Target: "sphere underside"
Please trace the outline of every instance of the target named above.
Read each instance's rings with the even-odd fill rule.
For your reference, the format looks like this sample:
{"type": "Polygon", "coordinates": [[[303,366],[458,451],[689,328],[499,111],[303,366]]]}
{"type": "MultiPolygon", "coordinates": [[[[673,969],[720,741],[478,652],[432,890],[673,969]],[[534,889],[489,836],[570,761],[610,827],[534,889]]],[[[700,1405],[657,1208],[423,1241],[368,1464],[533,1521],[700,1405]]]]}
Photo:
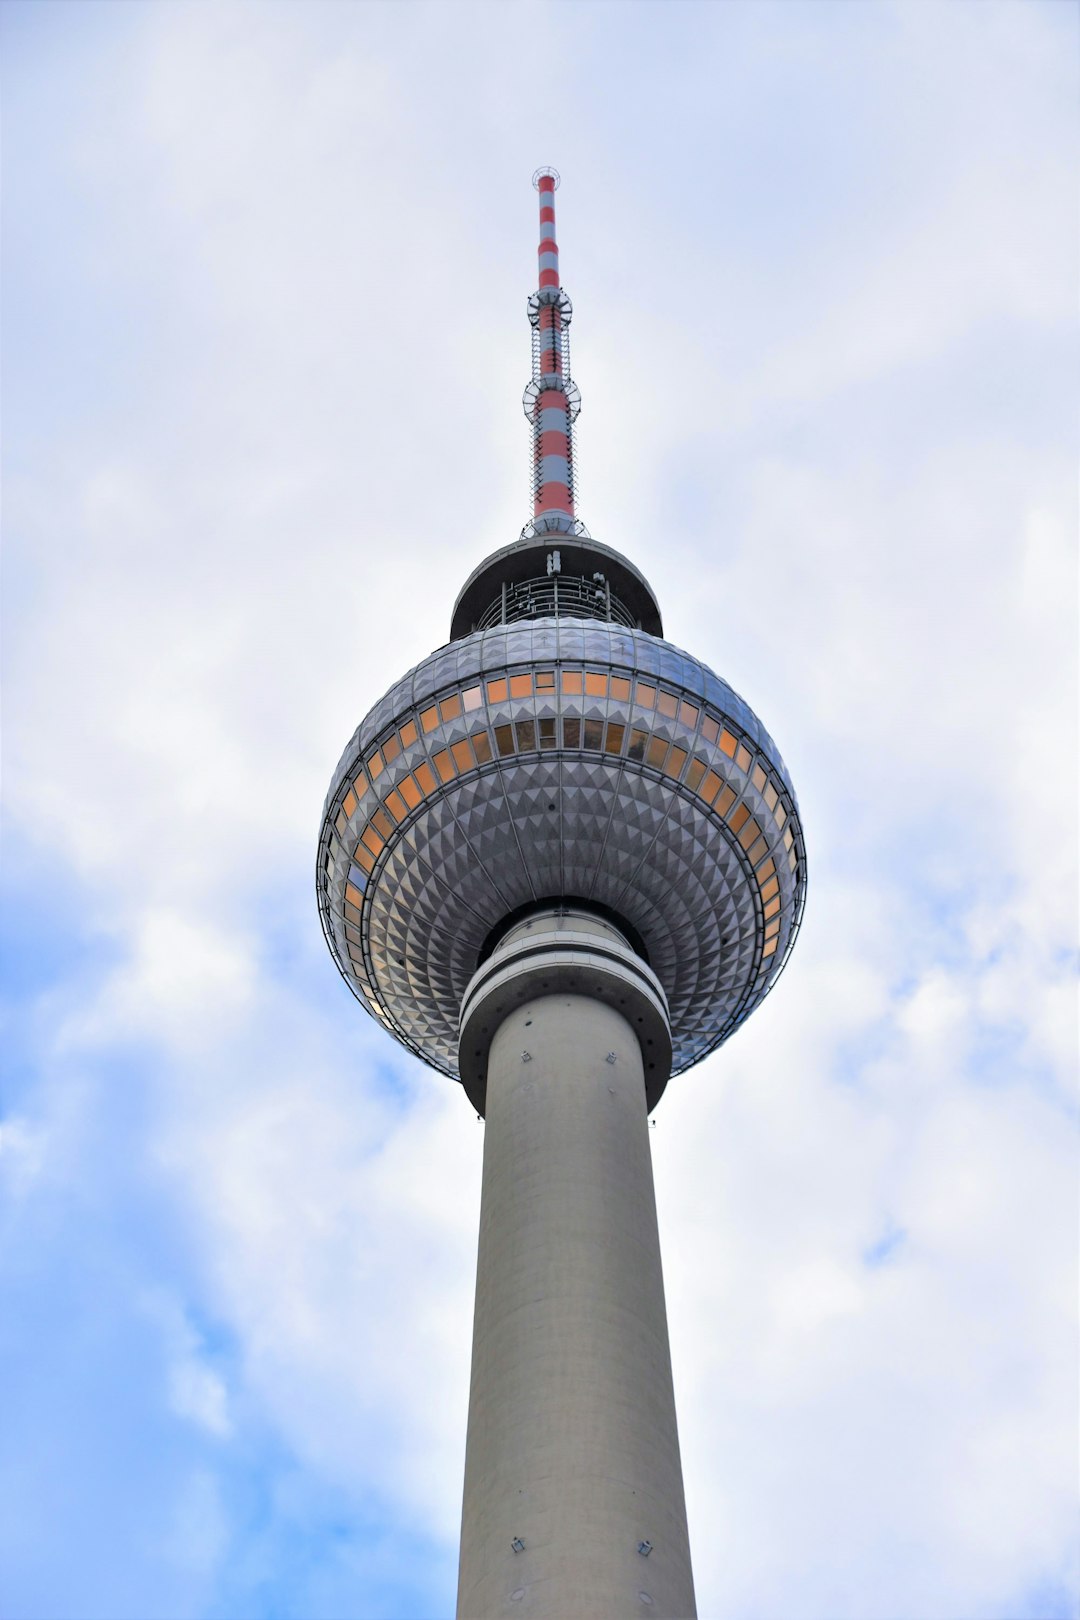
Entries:
{"type": "Polygon", "coordinates": [[[343,976],[370,1012],[433,1067],[457,1076],[458,1012],[491,930],[522,906],[561,898],[606,907],[637,931],[669,1001],[675,1073],[698,1061],[730,1034],[767,993],[790,949],[804,906],[805,860],[795,794],[774,743],[739,696],[695,658],[643,632],[596,621],[542,620],[480,632],[438,651],[397,684],[363,721],[339,764],[325,808],[316,883],[324,931],[343,976]]]}

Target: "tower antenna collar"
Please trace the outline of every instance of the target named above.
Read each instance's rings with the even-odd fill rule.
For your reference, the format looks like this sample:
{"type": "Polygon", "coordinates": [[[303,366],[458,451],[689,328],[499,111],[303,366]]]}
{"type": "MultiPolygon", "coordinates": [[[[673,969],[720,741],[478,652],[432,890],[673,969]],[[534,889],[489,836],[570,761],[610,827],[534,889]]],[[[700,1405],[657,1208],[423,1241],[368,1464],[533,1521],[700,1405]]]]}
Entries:
{"type": "Polygon", "coordinates": [[[545,166],[537,169],[532,176],[532,186],[539,192],[541,179],[550,178],[554,181],[553,189],[557,190],[562,182],[558,170],[550,166],[545,166]]]}

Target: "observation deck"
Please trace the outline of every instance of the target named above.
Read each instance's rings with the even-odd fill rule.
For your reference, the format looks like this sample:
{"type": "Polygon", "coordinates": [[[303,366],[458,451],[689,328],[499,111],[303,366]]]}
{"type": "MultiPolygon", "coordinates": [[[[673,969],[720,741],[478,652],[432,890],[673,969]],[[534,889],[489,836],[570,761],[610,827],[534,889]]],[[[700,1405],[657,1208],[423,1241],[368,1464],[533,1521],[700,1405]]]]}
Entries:
{"type": "Polygon", "coordinates": [[[642,573],[619,552],[585,535],[553,533],[526,537],[493,553],[469,576],[454,606],[451,624],[451,641],[478,631],[516,620],[549,616],[599,619],[643,630],[660,638],[664,631],[656,596],[642,573]]]}
{"type": "MultiPolygon", "coordinates": [[[[463,994],[494,934],[530,906],[584,905],[622,922],[662,984],[671,1015],[673,1074],[697,1062],[732,1033],[769,992],[794,942],[805,898],[805,851],[795,792],[777,746],[748,705],[703,663],[654,635],[611,617],[582,618],[578,599],[548,615],[534,596],[535,617],[512,619],[459,636],[404,676],[368,714],[344,751],[327,798],[319,850],[318,891],[324,932],[339,969],[363,1006],[434,1068],[458,1077],[458,1023],[463,994]]],[[[491,611],[490,581],[503,579],[490,558],[471,578],[455,609],[455,629],[466,601],[486,602],[481,618],[491,611]]]]}

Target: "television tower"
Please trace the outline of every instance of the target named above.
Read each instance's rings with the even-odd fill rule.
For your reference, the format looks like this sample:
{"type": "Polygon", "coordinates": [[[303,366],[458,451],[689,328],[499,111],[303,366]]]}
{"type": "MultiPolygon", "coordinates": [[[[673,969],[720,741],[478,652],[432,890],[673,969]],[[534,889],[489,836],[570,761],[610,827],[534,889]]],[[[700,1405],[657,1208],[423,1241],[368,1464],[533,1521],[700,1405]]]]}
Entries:
{"type": "Polygon", "coordinates": [[[653,589],[628,559],[592,538],[575,513],[574,424],[581,402],[569,365],[570,300],[560,284],[554,203],[558,174],[543,168],[533,177],[540,201],[539,283],[528,301],[534,371],[523,396],[533,442],[533,516],[518,540],[487,557],[469,576],[453,608],[449,641],[396,683],[363,720],[342,755],[326,801],[317,859],[317,897],[327,943],[351,991],[405,1047],[460,1084],[486,1124],[458,1602],[459,1620],[531,1615],[536,1620],[615,1620],[644,1615],[686,1620],[695,1610],[647,1125],[669,1079],[713,1052],[758,1006],[777,978],[798,930],[805,897],[805,851],[794,789],[776,746],[748,705],[704,664],[666,641],[653,589]]]}

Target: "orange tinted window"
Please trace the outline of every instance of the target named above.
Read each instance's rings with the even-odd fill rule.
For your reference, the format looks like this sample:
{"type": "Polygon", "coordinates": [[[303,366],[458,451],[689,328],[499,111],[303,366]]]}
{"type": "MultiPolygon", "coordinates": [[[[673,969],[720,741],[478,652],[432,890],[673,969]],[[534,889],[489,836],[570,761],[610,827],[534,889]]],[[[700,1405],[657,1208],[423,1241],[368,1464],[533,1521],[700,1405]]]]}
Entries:
{"type": "Polygon", "coordinates": [[[469,769],[475,762],[475,758],[471,744],[467,738],[453,744],[451,748],[451,753],[454,761],[460,771],[469,769]]]}
{"type": "Polygon", "coordinates": [[[728,730],[723,730],[720,735],[719,742],[720,749],[729,757],[733,757],[736,749],[737,743],[736,739],[728,730]]]}
{"type": "Polygon", "coordinates": [[[630,695],[630,681],[625,678],[612,676],[610,682],[611,697],[620,702],[628,702],[630,695]]]}
{"type": "Polygon", "coordinates": [[[783,828],[785,822],[787,818],[787,812],[782,803],[777,808],[775,814],[775,818],[778,828],[783,828]]]}
{"type": "Polygon", "coordinates": [[[345,899],[358,908],[362,906],[363,902],[361,894],[351,883],[347,883],[345,887],[345,899]]]}
{"type": "Polygon", "coordinates": [[[691,762],[686,774],[686,784],[691,790],[697,792],[706,770],[705,764],[695,757],[691,762]]]}
{"type": "Polygon", "coordinates": [[[374,856],[378,855],[384,846],[384,841],[370,825],[365,831],[363,835],[363,841],[374,856]]]}
{"type": "Polygon", "coordinates": [[[749,816],[749,811],[746,805],[740,803],[728,818],[729,824],[735,832],[738,832],[749,816]]]}
{"type": "Polygon", "coordinates": [[[764,855],[769,847],[767,839],[763,836],[757,839],[752,847],[748,851],[748,855],[752,864],[756,864],[764,855]]]}
{"type": "Polygon", "coordinates": [[[761,888],[762,899],[767,901],[776,895],[779,887],[779,882],[778,878],[774,876],[761,888]]]}
{"type": "Polygon", "coordinates": [[[625,730],[623,725],[615,723],[608,723],[604,745],[606,753],[617,754],[621,752],[625,730]]]}
{"type": "Polygon", "coordinates": [[[711,804],[723,785],[722,779],[709,770],[706,774],[700,790],[701,796],[707,803],[711,804]]]}
{"type": "Polygon", "coordinates": [[[674,718],[678,711],[678,701],[674,694],[661,690],[658,699],[659,712],[667,717],[674,718]]]}
{"type": "Polygon", "coordinates": [[[400,752],[400,745],[396,736],[392,736],[386,740],[382,746],[382,752],[385,763],[388,764],[392,762],[400,752]]]}
{"type": "Polygon", "coordinates": [[[771,857],[759,868],[756,874],[759,884],[763,884],[775,871],[775,864],[771,857]]]}
{"type": "Polygon", "coordinates": [[[351,816],[356,807],[357,802],[355,793],[350,789],[346,794],[343,803],[343,809],[347,817],[351,816]]]}
{"type": "Polygon", "coordinates": [[[400,739],[403,748],[407,748],[413,745],[417,740],[418,735],[416,725],[414,721],[410,720],[400,730],[400,739]]]}
{"type": "Polygon", "coordinates": [[[376,780],[383,769],[383,762],[380,750],[376,750],[366,761],[366,766],[369,776],[372,781],[376,780]]]}
{"type": "Polygon", "coordinates": [[[707,741],[714,743],[716,742],[719,734],[719,726],[715,719],[707,714],[702,723],[702,732],[707,741]]]}
{"type": "Polygon", "coordinates": [[[723,816],[726,816],[727,812],[735,800],[736,796],[734,790],[729,786],[725,786],[722,792],[715,802],[714,808],[723,816]]]}
{"type": "Polygon", "coordinates": [[[700,712],[697,707],[683,700],[680,705],[679,716],[681,723],[691,729],[696,727],[700,712]]]}
{"type": "Polygon", "coordinates": [[[510,677],[510,693],[511,697],[517,698],[531,695],[533,690],[531,674],[523,674],[510,677]]]}
{"type": "Polygon", "coordinates": [[[421,713],[421,722],[424,732],[429,732],[434,728],[438,721],[437,707],[433,705],[421,713]]]}
{"type": "Polygon", "coordinates": [[[415,775],[424,795],[428,795],[434,791],[435,785],[435,778],[430,766],[425,761],[416,768],[415,775]]]}
{"type": "Polygon", "coordinates": [[[541,671],[536,673],[536,691],[553,691],[555,687],[554,671],[541,671]]]}
{"type": "Polygon", "coordinates": [[[569,671],[563,670],[561,677],[561,686],[563,693],[573,695],[581,695],[583,688],[583,676],[581,671],[569,671]]]}
{"type": "Polygon", "coordinates": [[[514,746],[512,729],[511,725],[500,725],[495,728],[496,745],[500,756],[506,756],[514,753],[514,746]]]}
{"type": "Polygon", "coordinates": [[[780,923],[780,916],[775,916],[766,924],[766,938],[770,937],[778,932],[780,923]]]}
{"type": "Polygon", "coordinates": [[[738,766],[741,770],[745,772],[749,770],[751,762],[751,755],[748,749],[744,746],[740,746],[737,750],[735,758],[738,766]]]}
{"type": "Polygon", "coordinates": [[[385,810],[380,807],[375,812],[372,818],[372,824],[384,839],[390,836],[394,824],[385,810]]]}
{"type": "Polygon", "coordinates": [[[486,731],[473,733],[471,738],[477,762],[482,764],[491,760],[492,754],[490,739],[486,731]]]}
{"type": "Polygon", "coordinates": [[[386,797],[384,801],[386,806],[398,821],[403,820],[407,813],[407,807],[400,793],[395,788],[386,797]]]}
{"type": "Polygon", "coordinates": [[[455,694],[442,700],[439,704],[441,719],[445,722],[459,717],[461,713],[461,701],[459,695],[455,694]]]}
{"type": "Polygon", "coordinates": [[[764,914],[766,918],[773,916],[779,911],[781,902],[778,894],[775,894],[765,907],[764,914]]]}
{"type": "Polygon", "coordinates": [[[508,686],[505,678],[488,681],[487,690],[488,700],[492,703],[505,702],[508,692],[508,686]]]}
{"type": "Polygon", "coordinates": [[[357,864],[361,866],[368,874],[372,871],[374,864],[374,857],[370,851],[361,845],[358,845],[354,858],[357,864]]]}
{"type": "Polygon", "coordinates": [[[602,744],[602,723],[598,720],[585,720],[583,730],[583,748],[600,751],[602,744]]]}
{"type": "Polygon", "coordinates": [[[686,762],[687,754],[685,750],[673,746],[669,756],[666,768],[668,774],[674,777],[679,777],[686,762]]]}
{"type": "Polygon", "coordinates": [[[739,841],[745,849],[749,849],[750,845],[760,836],[760,828],[756,820],[751,817],[746,819],[739,836],[739,841]]]}
{"type": "Polygon", "coordinates": [[[563,724],[564,744],[565,748],[579,748],[581,743],[581,723],[579,718],[566,717],[563,724]]]}
{"type": "Polygon", "coordinates": [[[347,818],[343,808],[338,813],[335,819],[335,826],[339,836],[343,836],[347,823],[347,818]]]}
{"type": "Polygon", "coordinates": [[[754,786],[760,791],[764,790],[766,782],[766,777],[765,772],[759,764],[754,769],[752,779],[754,786]]]}
{"type": "Polygon", "coordinates": [[[353,786],[358,799],[362,797],[367,789],[368,783],[362,771],[354,778],[353,786]]]}
{"type": "Polygon", "coordinates": [[[445,782],[451,779],[456,773],[448,751],[444,749],[435,754],[433,762],[441,780],[445,782]]]}
{"type": "Polygon", "coordinates": [[[763,957],[768,957],[776,952],[778,941],[778,934],[767,941],[763,948],[763,957]]]}
{"type": "Polygon", "coordinates": [[[607,694],[608,681],[606,674],[590,671],[585,675],[585,691],[587,695],[603,696],[607,694]]]}
{"type": "Polygon", "coordinates": [[[405,777],[403,781],[399,783],[399,790],[409,808],[414,808],[419,803],[422,796],[419,788],[413,777],[410,775],[405,777]]]}
{"type": "Polygon", "coordinates": [[[662,770],[668,747],[666,740],[658,737],[652,737],[648,743],[647,754],[648,763],[658,768],[662,770]]]}
{"type": "Polygon", "coordinates": [[[637,703],[642,706],[651,709],[655,707],[656,691],[655,686],[639,680],[636,685],[636,691],[635,695],[637,703]]]}

